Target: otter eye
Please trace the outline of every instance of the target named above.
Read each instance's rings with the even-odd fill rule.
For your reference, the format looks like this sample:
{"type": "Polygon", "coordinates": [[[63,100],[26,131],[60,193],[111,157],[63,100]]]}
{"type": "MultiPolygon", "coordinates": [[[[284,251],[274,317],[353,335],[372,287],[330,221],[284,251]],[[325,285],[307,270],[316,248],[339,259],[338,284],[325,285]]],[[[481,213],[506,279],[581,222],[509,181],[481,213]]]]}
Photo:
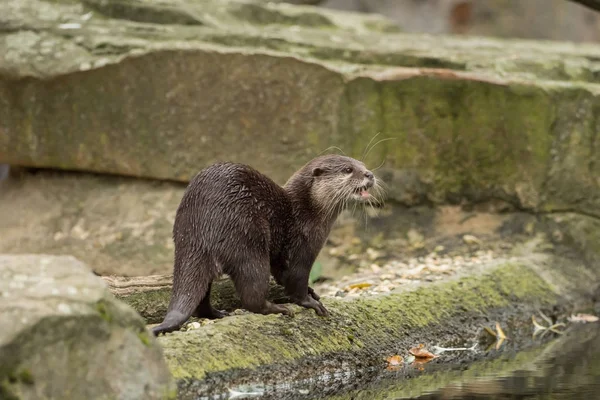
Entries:
{"type": "Polygon", "coordinates": [[[354,170],[350,167],[346,167],[348,168],[345,168],[344,172],[347,173],[352,173],[353,171],[354,170]]]}

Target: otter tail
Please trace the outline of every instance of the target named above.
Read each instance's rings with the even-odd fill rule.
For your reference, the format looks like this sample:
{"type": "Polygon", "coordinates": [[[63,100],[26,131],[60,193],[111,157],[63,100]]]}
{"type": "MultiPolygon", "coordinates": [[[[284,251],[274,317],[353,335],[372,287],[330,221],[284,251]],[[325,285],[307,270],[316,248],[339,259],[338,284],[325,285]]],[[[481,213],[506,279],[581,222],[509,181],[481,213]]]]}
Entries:
{"type": "Polygon", "coordinates": [[[153,334],[157,336],[161,333],[171,332],[179,329],[194,313],[197,308],[207,295],[210,296],[210,283],[213,277],[205,270],[203,271],[196,266],[186,265],[182,270],[174,272],[174,278],[172,295],[166,315],[162,323],[151,329],[153,334]],[[198,274],[199,270],[204,273],[198,274]]]}
{"type": "Polygon", "coordinates": [[[172,310],[168,312],[164,319],[162,323],[152,329],[152,333],[157,337],[160,333],[164,333],[171,332],[177,330],[186,322],[193,312],[193,307],[191,311],[185,310],[181,312],[177,310],[172,310]]]}

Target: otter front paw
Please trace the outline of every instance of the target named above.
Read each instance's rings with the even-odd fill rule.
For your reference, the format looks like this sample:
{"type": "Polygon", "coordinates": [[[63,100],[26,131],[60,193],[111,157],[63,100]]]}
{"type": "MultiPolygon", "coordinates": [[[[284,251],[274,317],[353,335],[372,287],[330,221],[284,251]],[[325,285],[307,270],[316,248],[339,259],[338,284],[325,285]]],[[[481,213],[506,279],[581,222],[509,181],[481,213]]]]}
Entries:
{"type": "Polygon", "coordinates": [[[329,315],[329,313],[322,303],[319,302],[309,295],[307,295],[304,299],[296,302],[296,304],[306,308],[314,309],[318,316],[325,316],[329,315]]]}

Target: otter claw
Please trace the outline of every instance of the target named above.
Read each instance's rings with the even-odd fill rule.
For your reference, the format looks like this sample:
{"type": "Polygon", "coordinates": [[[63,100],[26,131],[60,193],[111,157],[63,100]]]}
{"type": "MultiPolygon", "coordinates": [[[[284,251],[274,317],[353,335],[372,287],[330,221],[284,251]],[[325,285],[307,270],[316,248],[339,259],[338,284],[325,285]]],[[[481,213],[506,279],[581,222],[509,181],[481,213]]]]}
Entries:
{"type": "Polygon", "coordinates": [[[326,316],[329,314],[327,310],[323,305],[322,303],[307,295],[307,297],[306,298],[302,300],[297,302],[297,304],[303,307],[307,308],[314,309],[318,316],[326,316]]]}
{"type": "Polygon", "coordinates": [[[308,294],[314,298],[314,299],[318,301],[320,300],[320,296],[310,287],[308,287],[308,294]]]}

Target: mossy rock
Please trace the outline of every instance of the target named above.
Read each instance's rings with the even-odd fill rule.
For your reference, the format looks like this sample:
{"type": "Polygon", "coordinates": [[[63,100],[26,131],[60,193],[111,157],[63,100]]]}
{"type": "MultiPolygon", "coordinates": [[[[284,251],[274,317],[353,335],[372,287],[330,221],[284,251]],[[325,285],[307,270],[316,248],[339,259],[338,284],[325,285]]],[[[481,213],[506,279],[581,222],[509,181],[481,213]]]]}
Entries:
{"type": "Polygon", "coordinates": [[[598,112],[598,45],[427,36],[384,32],[372,26],[384,18],[291,5],[235,0],[189,1],[87,0],[77,1],[11,0],[0,4],[0,14],[8,27],[1,35],[0,50],[5,56],[0,63],[0,162],[18,165],[90,171],[187,182],[201,168],[216,161],[229,160],[250,163],[282,184],[303,163],[333,144],[360,158],[371,138],[396,138],[376,146],[365,160],[372,168],[386,161],[381,173],[390,188],[390,198],[407,204],[501,198],[525,209],[550,211],[569,210],[599,216],[600,190],[596,120],[598,112]]]}
{"type": "Polygon", "coordinates": [[[172,379],[164,360],[161,348],[147,330],[141,317],[131,308],[113,297],[100,278],[96,277],[86,266],[72,257],[37,255],[0,255],[0,323],[4,327],[0,331],[0,399],[37,399],[42,398],[81,399],[104,398],[135,399],[173,399],[175,392],[172,379]]]}
{"type": "Polygon", "coordinates": [[[530,254],[526,257],[497,261],[469,274],[439,283],[398,290],[390,294],[349,299],[322,298],[331,313],[329,318],[319,318],[310,310],[304,310],[294,306],[295,317],[248,315],[230,316],[195,330],[176,332],[157,338],[163,347],[168,364],[179,385],[179,395],[182,399],[193,398],[199,389],[204,395],[217,394],[240,383],[257,382],[276,382],[281,385],[301,379],[318,365],[345,365],[345,368],[381,364],[391,349],[408,349],[419,343],[443,344],[474,337],[491,320],[530,320],[531,313],[571,301],[590,299],[597,287],[599,271],[561,258],[554,258],[541,254],[530,254]]]}

